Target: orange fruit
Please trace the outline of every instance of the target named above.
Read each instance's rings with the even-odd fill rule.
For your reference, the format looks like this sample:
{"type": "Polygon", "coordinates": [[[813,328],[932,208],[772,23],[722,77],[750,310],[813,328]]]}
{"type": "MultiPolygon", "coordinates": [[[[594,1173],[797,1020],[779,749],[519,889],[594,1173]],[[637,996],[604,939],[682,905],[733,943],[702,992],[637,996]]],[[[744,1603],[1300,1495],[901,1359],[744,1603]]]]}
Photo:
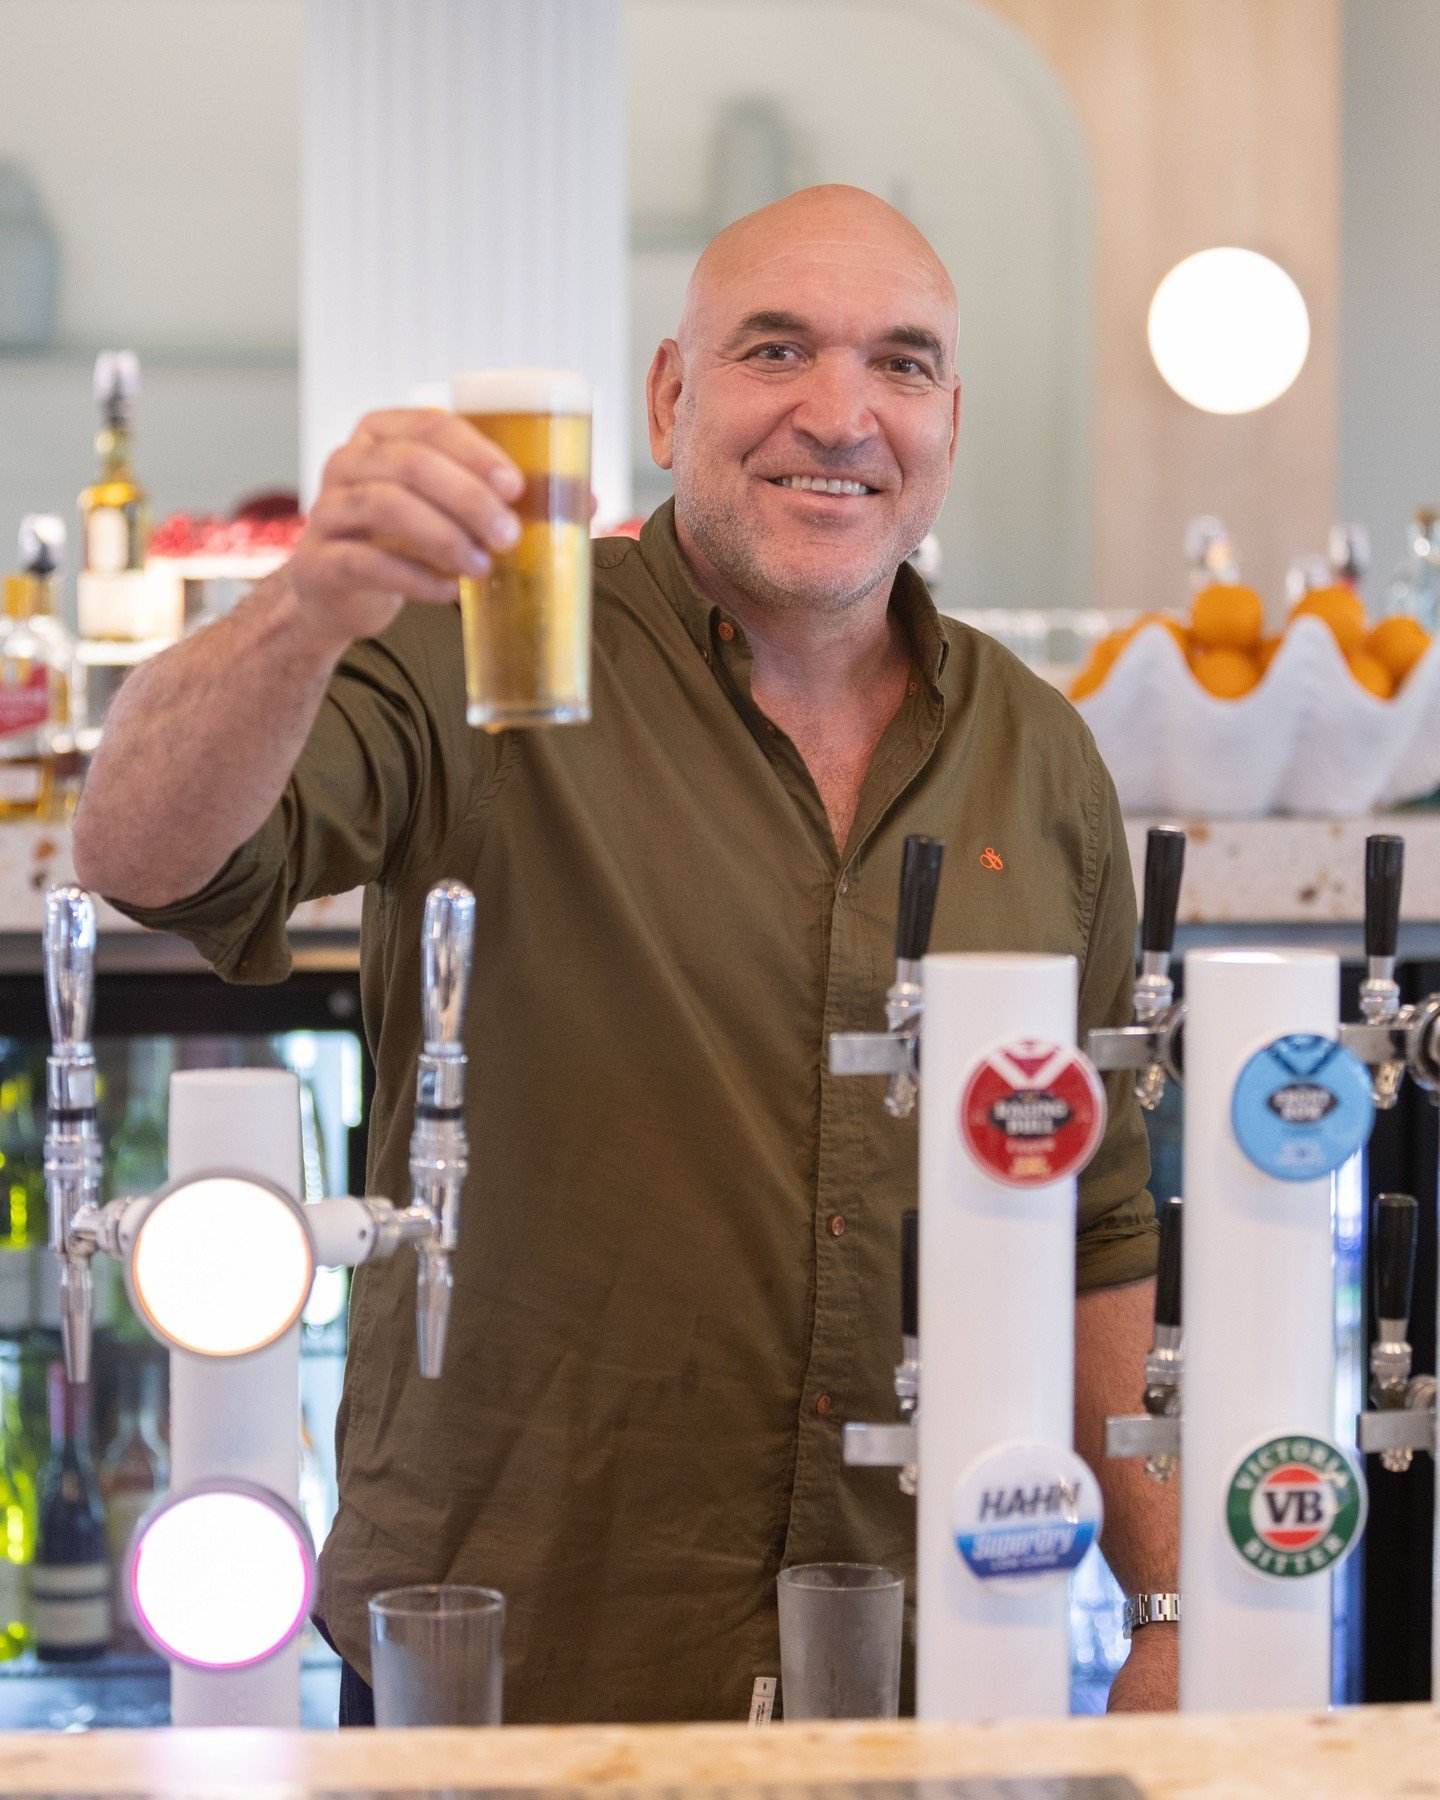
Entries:
{"type": "Polygon", "coordinates": [[[1366,617],[1363,603],[1352,589],[1341,585],[1312,590],[1291,610],[1290,623],[1301,616],[1313,616],[1319,618],[1330,627],[1343,653],[1348,657],[1362,648],[1366,630],[1366,617]]]}
{"type": "Polygon", "coordinates": [[[1253,650],[1259,645],[1263,631],[1263,603],[1258,593],[1243,585],[1215,584],[1196,594],[1192,611],[1192,627],[1195,638],[1207,648],[1218,649],[1253,650]]]}
{"type": "Polygon", "coordinates": [[[1283,640],[1281,636],[1277,635],[1263,638],[1256,653],[1259,672],[1262,678],[1267,672],[1283,640]]]}
{"type": "Polygon", "coordinates": [[[1200,649],[1193,657],[1191,665],[1195,678],[1206,691],[1221,699],[1236,699],[1250,692],[1258,683],[1260,672],[1254,657],[1240,650],[1229,648],[1200,649]]]}
{"type": "Polygon", "coordinates": [[[1385,665],[1366,650],[1362,649],[1347,657],[1351,674],[1360,685],[1381,699],[1388,700],[1393,696],[1396,685],[1395,679],[1385,665]]]}
{"type": "Polygon", "coordinates": [[[1372,629],[1365,643],[1365,651],[1388,670],[1398,686],[1431,645],[1431,637],[1415,618],[1409,615],[1395,615],[1383,620],[1372,629]]]}

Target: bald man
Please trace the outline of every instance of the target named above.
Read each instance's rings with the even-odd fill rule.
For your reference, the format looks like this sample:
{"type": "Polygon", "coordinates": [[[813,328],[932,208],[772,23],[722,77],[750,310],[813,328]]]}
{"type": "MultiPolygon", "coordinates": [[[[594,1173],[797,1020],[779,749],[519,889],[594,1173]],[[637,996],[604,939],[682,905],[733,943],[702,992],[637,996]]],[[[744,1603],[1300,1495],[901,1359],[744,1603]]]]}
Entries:
{"type": "MultiPolygon", "coordinates": [[[[651,448],[676,489],[639,538],[595,542],[593,723],[575,731],[468,731],[455,583],[516,541],[521,475],[492,443],[438,411],[377,412],[334,455],[295,555],[230,616],[137,671],[114,705],[75,825],[76,872],[141,921],[187,934],[227,979],[277,981],[289,971],[286,919],[299,901],[365,884],[361,983],[378,1084],[370,1121],[370,1191],[404,1200],[419,1025],[418,938],[425,891],[444,875],[475,890],[479,922],[467,1030],[471,1167],[444,1379],[417,1375],[413,1268],[401,1258],[357,1272],[338,1446],[341,1508],[323,1558],[319,1617],[344,1657],[343,1716],[365,1716],[368,1596],[407,1581],[481,1582],[506,1593],[508,1720],[744,1719],[757,1681],[778,1675],[775,1575],[787,1563],[860,1559],[913,1569],[914,1510],[888,1471],[844,1467],[843,1422],[893,1416],[899,1216],[915,1195],[916,1132],[824,1065],[829,1031],[875,1026],[889,980],[900,847],[910,831],[947,840],[934,948],[1062,950],[1080,961],[1080,1029],[1127,1018],[1136,916],[1114,790],[1076,713],[995,643],[939,615],[906,558],[934,522],[949,480],[959,416],[954,289],[925,239],[875,196],[827,186],[769,206],[722,232],[696,266],[677,336],[659,347],[647,381],[651,448]]],[[[1105,1412],[1132,1409],[1148,1338],[1154,1243],[1144,1126],[1119,1080],[1104,1145],[1080,1183],[1076,1438],[1106,1487],[1109,1556],[1129,1590],[1174,1589],[1175,1499],[1101,1454],[1105,1412]]],[[[1173,1702],[1173,1628],[1139,1632],[1115,1698],[1130,1707],[1173,1702]]]]}

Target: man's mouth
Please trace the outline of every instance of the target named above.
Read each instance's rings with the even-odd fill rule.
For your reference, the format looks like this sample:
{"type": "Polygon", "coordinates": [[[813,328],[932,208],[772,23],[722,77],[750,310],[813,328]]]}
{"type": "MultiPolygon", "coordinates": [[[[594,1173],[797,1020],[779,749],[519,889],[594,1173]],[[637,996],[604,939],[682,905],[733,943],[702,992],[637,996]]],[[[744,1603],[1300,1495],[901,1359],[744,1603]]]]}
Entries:
{"type": "Polygon", "coordinates": [[[844,496],[860,496],[872,494],[877,490],[860,481],[809,475],[785,475],[768,478],[772,484],[798,491],[821,493],[844,496]]]}

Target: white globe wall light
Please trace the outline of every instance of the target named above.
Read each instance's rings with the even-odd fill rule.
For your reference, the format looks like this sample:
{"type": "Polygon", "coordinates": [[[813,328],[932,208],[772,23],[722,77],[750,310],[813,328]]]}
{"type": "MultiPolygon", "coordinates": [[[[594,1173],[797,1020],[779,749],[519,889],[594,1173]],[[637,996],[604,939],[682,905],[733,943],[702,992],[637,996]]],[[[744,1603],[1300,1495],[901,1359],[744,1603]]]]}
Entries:
{"type": "Polygon", "coordinates": [[[126,1564],[133,1616],[143,1635],[164,1657],[204,1670],[230,1670],[248,1667],[270,1658],[292,1641],[307,1619],[315,1582],[315,1556],[309,1533],[297,1510],[261,1486],[238,1478],[200,1483],[166,1497],[151,1510],[137,1530],[126,1564]]]}
{"type": "Polygon", "coordinates": [[[1199,409],[1218,414],[1236,414],[1256,410],[1273,402],[1293,384],[1307,357],[1310,340],[1309,314],[1297,284],[1277,263],[1259,253],[1235,247],[1218,247],[1193,254],[1172,268],[1157,288],[1148,313],[1148,337],[1152,356],[1163,379],[1182,398],[1199,409]]]}

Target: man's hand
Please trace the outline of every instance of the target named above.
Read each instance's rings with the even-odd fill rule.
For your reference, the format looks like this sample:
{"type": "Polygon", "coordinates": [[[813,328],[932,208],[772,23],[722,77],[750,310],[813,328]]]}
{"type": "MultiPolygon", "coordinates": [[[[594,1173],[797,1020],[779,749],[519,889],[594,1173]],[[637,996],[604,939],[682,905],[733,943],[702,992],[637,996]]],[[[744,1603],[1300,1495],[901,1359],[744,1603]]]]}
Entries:
{"type": "Polygon", "coordinates": [[[1179,1646],[1179,1626],[1157,1622],[1142,1628],[1132,1637],[1130,1654],[1113,1680],[1107,1708],[1112,1712],[1143,1712],[1178,1710],[1179,1646]]]}
{"type": "Polygon", "coordinates": [[[510,549],[518,539],[521,525],[507,503],[518,499],[525,483],[521,472],[495,444],[461,420],[435,408],[379,411],[363,417],[350,440],[329,458],[305,531],[278,578],[295,595],[304,623],[319,641],[339,651],[355,639],[383,632],[406,599],[443,603],[457,599],[456,577],[488,574],[491,552],[510,549]]]}

